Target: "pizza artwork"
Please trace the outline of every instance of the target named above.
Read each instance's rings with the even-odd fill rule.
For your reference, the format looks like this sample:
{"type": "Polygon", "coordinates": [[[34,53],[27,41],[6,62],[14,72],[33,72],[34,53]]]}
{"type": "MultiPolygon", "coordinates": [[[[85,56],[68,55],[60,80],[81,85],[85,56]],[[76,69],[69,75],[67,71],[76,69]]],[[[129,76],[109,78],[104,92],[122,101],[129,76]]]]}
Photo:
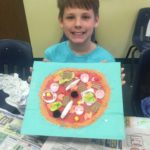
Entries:
{"type": "Polygon", "coordinates": [[[107,108],[110,97],[110,88],[103,74],[97,71],[93,70],[83,69],[68,68],[64,69],[61,69],[46,77],[44,81],[41,86],[39,96],[40,94],[40,109],[43,116],[49,121],[54,124],[56,124],[65,127],[78,128],[86,126],[91,124],[103,114],[107,108]]]}

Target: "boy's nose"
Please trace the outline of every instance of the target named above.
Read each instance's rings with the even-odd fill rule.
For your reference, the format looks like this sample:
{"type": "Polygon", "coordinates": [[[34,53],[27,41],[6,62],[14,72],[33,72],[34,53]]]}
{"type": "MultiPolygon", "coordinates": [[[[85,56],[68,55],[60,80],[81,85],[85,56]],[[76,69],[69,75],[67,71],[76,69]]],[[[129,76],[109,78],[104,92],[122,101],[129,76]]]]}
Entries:
{"type": "Polygon", "coordinates": [[[81,27],[81,19],[79,18],[78,17],[75,21],[75,27],[79,27],[77,28],[81,27]]]}

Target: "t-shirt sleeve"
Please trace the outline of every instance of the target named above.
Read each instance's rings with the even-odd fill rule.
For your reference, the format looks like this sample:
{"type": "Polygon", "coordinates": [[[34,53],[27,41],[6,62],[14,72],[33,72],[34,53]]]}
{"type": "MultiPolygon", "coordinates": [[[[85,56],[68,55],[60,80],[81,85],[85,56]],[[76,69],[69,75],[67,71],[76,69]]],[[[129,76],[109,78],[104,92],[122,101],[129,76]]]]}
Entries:
{"type": "Polygon", "coordinates": [[[107,59],[108,62],[115,62],[115,59],[112,54],[109,53],[107,59]]]}
{"type": "Polygon", "coordinates": [[[113,55],[107,50],[101,47],[99,53],[99,54],[101,61],[106,60],[104,61],[111,62],[115,62],[115,59],[113,55]]]}

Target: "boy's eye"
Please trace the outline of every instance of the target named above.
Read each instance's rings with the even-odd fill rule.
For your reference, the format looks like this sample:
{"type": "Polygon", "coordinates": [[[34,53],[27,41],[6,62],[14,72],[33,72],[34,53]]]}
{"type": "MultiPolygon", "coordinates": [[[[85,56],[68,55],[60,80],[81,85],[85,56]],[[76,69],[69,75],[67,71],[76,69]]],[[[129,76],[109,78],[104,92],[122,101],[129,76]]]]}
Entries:
{"type": "Polygon", "coordinates": [[[74,16],[67,16],[66,19],[70,19],[68,20],[74,19],[74,16]]]}
{"type": "Polygon", "coordinates": [[[87,20],[90,19],[90,16],[82,16],[82,20],[83,19],[87,20]]]}

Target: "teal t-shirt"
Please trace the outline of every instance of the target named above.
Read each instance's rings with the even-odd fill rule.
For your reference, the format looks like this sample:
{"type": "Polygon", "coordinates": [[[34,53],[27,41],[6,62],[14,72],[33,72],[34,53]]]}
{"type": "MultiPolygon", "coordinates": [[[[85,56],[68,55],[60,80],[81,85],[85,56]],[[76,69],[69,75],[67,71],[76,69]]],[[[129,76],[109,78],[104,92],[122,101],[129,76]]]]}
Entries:
{"type": "Polygon", "coordinates": [[[81,63],[85,62],[89,63],[93,63],[100,62],[104,60],[108,61],[109,62],[114,62],[115,60],[113,56],[106,50],[98,45],[97,45],[95,50],[86,54],[80,55],[78,55],[71,50],[69,46],[69,42],[67,41],[63,42],[62,42],[49,47],[49,48],[46,49],[44,58],[52,62],[64,62],[81,63]]]}

